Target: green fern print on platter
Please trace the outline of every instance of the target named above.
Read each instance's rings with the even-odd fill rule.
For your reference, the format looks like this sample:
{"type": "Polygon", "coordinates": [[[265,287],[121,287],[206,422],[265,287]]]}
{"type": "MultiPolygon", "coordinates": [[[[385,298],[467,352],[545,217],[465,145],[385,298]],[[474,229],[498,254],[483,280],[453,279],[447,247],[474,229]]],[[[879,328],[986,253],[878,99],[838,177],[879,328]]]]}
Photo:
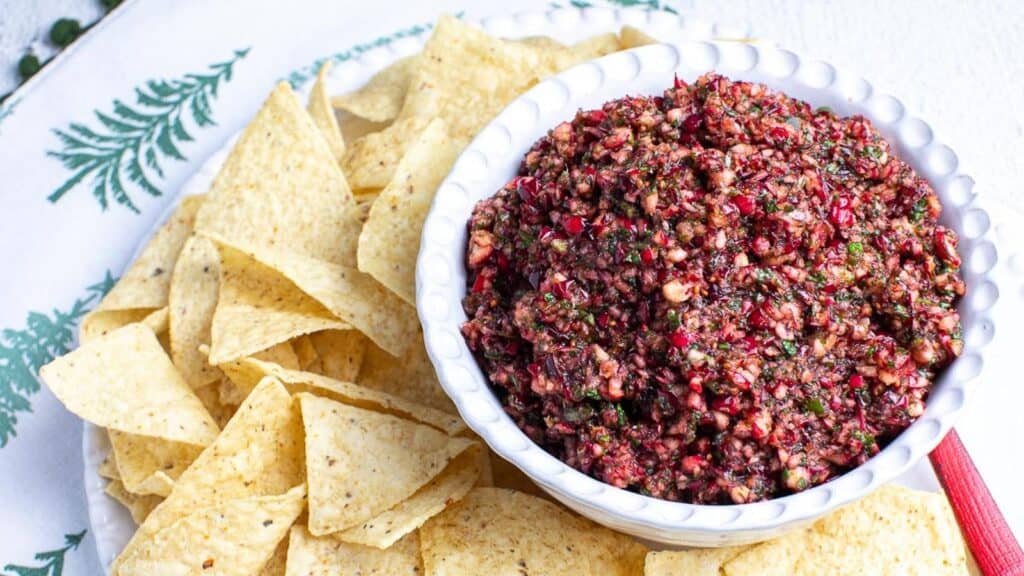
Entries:
{"type": "MultiPolygon", "coordinates": [[[[608,0],[608,4],[623,7],[632,7],[650,10],[659,10],[676,14],[677,12],[668,2],[664,2],[657,0],[608,0]]],[[[592,7],[595,5],[587,0],[570,0],[568,5],[578,8],[587,8],[592,7]]],[[[562,7],[562,5],[556,2],[552,2],[552,7],[562,7]]]]}
{"type": "Polygon", "coordinates": [[[0,448],[5,447],[16,434],[19,413],[32,412],[30,397],[39,391],[40,386],[36,376],[40,367],[57,357],[68,352],[73,341],[77,323],[113,286],[116,281],[108,272],[100,283],[88,287],[86,296],[76,300],[70,308],[63,311],[54,309],[50,315],[39,312],[28,312],[25,327],[19,330],[7,329],[0,331],[0,448]]]}
{"type": "Polygon", "coordinates": [[[37,553],[34,558],[38,562],[42,562],[40,566],[33,567],[11,564],[4,566],[3,571],[3,576],[62,576],[67,552],[77,549],[86,534],[85,530],[78,533],[65,535],[65,546],[61,548],[37,553]]]}
{"type": "Polygon", "coordinates": [[[101,128],[95,129],[80,123],[73,123],[65,130],[53,130],[63,146],[61,150],[47,153],[58,160],[73,174],[47,198],[54,204],[87,179],[93,195],[103,210],[108,208],[111,200],[135,213],[139,211],[131,196],[131,185],[155,197],[163,194],[153,181],[164,177],[163,161],[169,160],[186,161],[179,146],[194,139],[186,127],[186,118],[200,129],[214,125],[210,103],[217,97],[219,86],[231,80],[235,64],[250,52],[247,48],[235,52],[230,60],[210,65],[207,74],[189,74],[177,80],[150,80],[142,87],[135,89],[136,105],[131,106],[119,100],[114,100],[112,113],[94,112],[101,128]]]}
{"type": "MultiPolygon", "coordinates": [[[[290,73],[285,79],[296,89],[308,81],[315,77],[324,62],[329,61],[336,64],[350,60],[369,50],[391,44],[403,38],[417,37],[432,29],[432,24],[419,24],[376,39],[370,42],[355,45],[345,50],[316,60],[312,63],[290,73]]],[[[461,12],[455,15],[461,17],[461,12]]]]}

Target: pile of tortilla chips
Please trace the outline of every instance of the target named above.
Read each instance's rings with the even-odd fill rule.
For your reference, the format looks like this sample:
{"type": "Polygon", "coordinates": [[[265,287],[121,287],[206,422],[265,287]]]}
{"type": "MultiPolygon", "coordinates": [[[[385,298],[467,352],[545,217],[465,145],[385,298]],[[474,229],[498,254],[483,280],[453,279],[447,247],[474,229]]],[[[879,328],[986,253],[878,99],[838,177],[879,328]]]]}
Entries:
{"type": "MultiPolygon", "coordinates": [[[[621,49],[625,42],[611,33],[568,47],[546,38],[501,41],[453,18],[442,18],[422,53],[394,63],[356,93],[330,97],[322,70],[306,107],[285,83],[276,87],[241,136],[207,194],[185,199],[102,303],[82,323],[80,348],[44,367],[40,375],[69,410],[107,430],[112,449],[98,472],[110,481],[106,491],[129,510],[139,529],[110,569],[116,575],[208,574],[241,575],[428,574],[643,574],[675,573],[672,566],[718,564],[735,575],[767,554],[783,554],[796,574],[817,554],[843,552],[843,541],[884,558],[886,543],[849,527],[881,508],[855,508],[801,537],[799,548],[783,540],[744,551],[652,553],[631,538],[593,524],[548,501],[528,479],[475,440],[440,387],[426,354],[415,311],[414,272],[420,230],[436,189],[465,145],[503,106],[544,77],[580,61],[621,49]],[[855,531],[856,543],[836,537],[855,531]]],[[[936,516],[911,515],[898,501],[885,510],[889,529],[920,536],[900,552],[906,560],[935,543],[923,528],[932,527],[952,546],[947,510],[921,503],[936,516]],[[892,516],[902,509],[911,520],[892,516]]],[[[650,41],[627,29],[623,34],[629,45],[650,41]]]]}

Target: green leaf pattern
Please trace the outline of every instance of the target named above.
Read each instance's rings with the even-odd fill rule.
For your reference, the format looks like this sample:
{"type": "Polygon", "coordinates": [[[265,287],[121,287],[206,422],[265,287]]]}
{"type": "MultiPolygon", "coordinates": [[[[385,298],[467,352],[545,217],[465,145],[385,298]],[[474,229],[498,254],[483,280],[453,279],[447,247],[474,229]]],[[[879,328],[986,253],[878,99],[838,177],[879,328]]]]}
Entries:
{"type": "Polygon", "coordinates": [[[4,576],[62,576],[63,572],[66,554],[72,550],[77,549],[86,534],[85,530],[78,533],[66,534],[64,547],[35,554],[34,559],[42,564],[38,566],[27,566],[10,564],[4,565],[4,576]]]}
{"type": "Polygon", "coordinates": [[[73,341],[77,322],[114,286],[115,280],[108,272],[101,282],[87,288],[87,294],[75,301],[69,309],[63,311],[55,309],[49,315],[39,312],[28,312],[25,327],[18,329],[5,329],[0,332],[0,448],[4,448],[15,435],[19,412],[31,412],[30,397],[39,391],[40,387],[36,375],[41,367],[56,357],[68,352],[73,341]]]}
{"type": "Polygon", "coordinates": [[[186,127],[186,117],[199,128],[215,125],[211,109],[211,100],[216,98],[220,85],[231,80],[235,64],[249,53],[248,48],[235,52],[230,60],[210,65],[207,74],[189,74],[177,80],[151,80],[135,90],[136,103],[134,107],[119,100],[114,100],[111,113],[95,112],[100,128],[94,129],[79,123],[71,123],[67,129],[53,130],[63,147],[47,154],[59,160],[73,174],[47,198],[54,204],[88,179],[92,194],[103,210],[108,210],[111,200],[135,213],[139,212],[127,183],[154,197],[163,194],[153,181],[164,177],[163,163],[167,160],[186,161],[179,145],[195,140],[186,127]]]}

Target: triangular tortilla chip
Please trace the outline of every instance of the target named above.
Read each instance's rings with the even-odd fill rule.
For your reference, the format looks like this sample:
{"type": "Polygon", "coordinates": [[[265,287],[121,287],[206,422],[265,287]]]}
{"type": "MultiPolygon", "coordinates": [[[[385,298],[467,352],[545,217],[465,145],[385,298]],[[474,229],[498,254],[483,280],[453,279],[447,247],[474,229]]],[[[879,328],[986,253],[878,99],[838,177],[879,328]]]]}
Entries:
{"type": "Polygon", "coordinates": [[[410,497],[383,513],[354,527],[332,535],[342,541],[384,549],[391,546],[406,535],[413,532],[429,519],[466,495],[479,479],[486,453],[481,445],[475,444],[451,461],[444,471],[410,497]]]}
{"type": "Polygon", "coordinates": [[[437,189],[446,176],[458,155],[459,148],[448,138],[443,120],[434,119],[407,149],[405,155],[397,166],[393,179],[375,200],[359,239],[358,258],[359,269],[370,275],[410,305],[415,307],[415,270],[423,225],[437,189]]]}
{"type": "Polygon", "coordinates": [[[321,66],[315,83],[310,94],[308,105],[309,113],[320,132],[325,138],[336,161],[340,162],[345,152],[345,144],[331,101],[326,84],[326,79],[332,64],[328,61],[321,66]]]}
{"type": "Polygon", "coordinates": [[[415,533],[410,534],[386,550],[346,543],[331,537],[316,537],[310,534],[304,526],[294,526],[291,532],[289,543],[286,575],[291,576],[338,576],[353,575],[376,576],[415,576],[422,573],[419,551],[419,539],[415,533]]]}
{"type": "Polygon", "coordinates": [[[169,494],[175,481],[201,453],[202,447],[163,439],[126,433],[115,430],[109,430],[109,436],[118,471],[118,475],[127,491],[139,495],[152,494],[165,497],[169,494]]]}
{"type": "Polygon", "coordinates": [[[324,535],[355,526],[386,511],[409,497],[443,471],[447,463],[473,443],[467,439],[449,436],[433,428],[407,420],[354,407],[303,392],[299,396],[306,436],[307,481],[310,496],[309,529],[315,535],[324,535]]]}
{"type": "Polygon", "coordinates": [[[963,540],[948,502],[942,493],[921,492],[890,484],[882,487],[860,501],[841,508],[816,522],[808,529],[791,532],[780,538],[750,548],[724,564],[723,573],[729,576],[751,576],[757,574],[782,574],[800,576],[823,574],[924,574],[939,576],[965,575],[967,568],[966,555],[963,540]]]}
{"type": "Polygon", "coordinates": [[[133,520],[137,524],[141,524],[152,511],[164,499],[160,496],[152,495],[139,495],[128,492],[119,480],[113,480],[105,487],[105,493],[116,500],[128,510],[133,520]]]}
{"type": "Polygon", "coordinates": [[[116,480],[120,480],[120,474],[117,468],[116,457],[112,450],[104,458],[97,470],[100,477],[107,479],[116,480]]]}
{"type": "Polygon", "coordinates": [[[117,283],[94,310],[84,317],[81,326],[84,341],[94,336],[109,332],[129,323],[137,322],[154,310],[167,306],[172,272],[182,247],[192,231],[197,213],[205,200],[204,196],[191,196],[183,199],[177,209],[152,238],[139,256],[124,273],[117,283]]]}
{"type": "MultiPolygon", "coordinates": [[[[231,501],[255,497],[280,495],[304,480],[304,456],[301,418],[291,396],[277,380],[268,377],[254,389],[221,434],[178,479],[169,497],[153,511],[135,534],[121,556],[126,556],[151,544],[153,535],[195,511],[222,505],[231,501]]],[[[111,572],[117,574],[117,562],[111,572]]]]}
{"type": "Polygon", "coordinates": [[[343,331],[331,330],[316,333],[311,336],[310,340],[315,350],[316,357],[321,360],[320,366],[321,374],[335,380],[351,382],[355,380],[359,372],[366,347],[372,346],[362,334],[354,330],[343,331]]]}
{"type": "Polygon", "coordinates": [[[219,293],[220,257],[215,244],[203,237],[188,238],[182,250],[172,276],[169,297],[171,357],[175,365],[193,388],[197,389],[220,379],[222,375],[219,370],[209,364],[206,356],[198,349],[202,344],[210,345],[211,327],[219,293]]]}
{"type": "Polygon", "coordinates": [[[316,373],[288,370],[276,365],[253,358],[248,358],[221,365],[225,372],[244,394],[267,375],[277,378],[293,393],[308,392],[350,405],[424,423],[450,435],[460,434],[466,430],[466,424],[456,415],[447,413],[382,392],[347,382],[334,380],[316,373]]]}
{"type": "Polygon", "coordinates": [[[629,49],[646,45],[659,43],[660,41],[644,31],[632,26],[625,26],[621,28],[619,35],[620,42],[624,49],[629,49]]]}
{"type": "Polygon", "coordinates": [[[211,444],[220,430],[200,401],[175,368],[150,329],[141,324],[131,324],[90,342],[43,367],[39,374],[61,402],[73,413],[94,424],[115,430],[203,446],[211,444]]]}
{"type": "Polygon", "coordinates": [[[291,340],[291,344],[294,352],[299,363],[299,368],[305,370],[316,361],[318,357],[318,353],[309,335],[304,335],[291,340]]]}
{"type": "MultiPolygon", "coordinates": [[[[287,288],[287,279],[307,295],[321,304],[345,325],[322,326],[316,330],[292,331],[288,338],[321,330],[355,328],[393,355],[401,355],[410,345],[408,334],[414,333],[419,325],[415,309],[390,292],[369,276],[355,269],[292,253],[229,244],[224,237],[210,236],[221,245],[222,256],[232,248],[242,251],[259,263],[283,276],[275,282],[282,294],[297,302],[300,298],[287,288]]],[[[224,304],[224,287],[222,282],[221,303],[215,316],[214,351],[211,355],[211,362],[219,364],[226,358],[223,354],[216,354],[216,337],[217,319],[224,304]]],[[[265,278],[264,283],[275,283],[271,278],[265,278]]]]}
{"type": "MultiPolygon", "coordinates": [[[[259,573],[259,576],[286,576],[289,539],[285,538],[279,542],[277,547],[274,552],[273,556],[267,562],[259,573]]],[[[301,515],[298,521],[301,522],[301,515]]]]}
{"type": "Polygon", "coordinates": [[[384,122],[392,120],[399,115],[413,72],[418,62],[419,55],[412,55],[400,59],[389,65],[376,74],[360,89],[351,93],[332,97],[333,106],[365,119],[375,122],[384,122]]]}
{"type": "Polygon", "coordinates": [[[553,58],[542,48],[491,37],[482,31],[451,16],[441,16],[422,52],[410,80],[408,92],[400,114],[394,123],[380,132],[353,142],[346,154],[344,165],[354,188],[380,188],[387,185],[407,147],[426,126],[426,119],[440,118],[445,121],[449,134],[460,150],[506,105],[542,78],[556,71],[563,58],[553,58]]]}
{"type": "Polygon", "coordinates": [[[337,318],[315,300],[301,291],[286,278],[242,253],[227,246],[221,246],[221,275],[219,299],[212,323],[209,362],[216,365],[250,355],[297,336],[328,329],[348,329],[348,325],[337,318]]]}
{"type": "Polygon", "coordinates": [[[239,139],[212,185],[208,199],[196,218],[196,231],[219,235],[233,244],[266,248],[296,253],[337,264],[355,265],[356,243],[361,226],[358,211],[347,183],[325,140],[287,83],[280,83],[239,139]]]}
{"type": "Polygon", "coordinates": [[[749,546],[733,546],[731,547],[700,549],[653,551],[647,554],[645,562],[644,576],[720,576],[722,567],[727,562],[749,548],[749,546]]]}
{"type": "Polygon", "coordinates": [[[418,331],[410,338],[412,342],[407,352],[402,356],[397,358],[371,344],[366,347],[359,375],[356,380],[357,384],[378,390],[453,414],[459,413],[439,383],[433,366],[427,354],[423,341],[422,332],[418,331]]]}
{"type": "Polygon", "coordinates": [[[430,520],[420,529],[421,551],[426,574],[599,574],[603,576],[633,576],[642,572],[646,549],[631,537],[617,533],[586,520],[551,502],[512,491],[494,488],[475,488],[461,500],[430,520]]]}
{"type": "Polygon", "coordinates": [[[251,357],[255,359],[276,364],[284,368],[295,370],[299,369],[299,360],[290,342],[285,341],[275,345],[267,349],[254,354],[251,357]]]}
{"type": "Polygon", "coordinates": [[[304,486],[300,485],[281,495],[251,497],[233,500],[195,511],[151,535],[149,546],[135,548],[119,557],[117,575],[122,576],[151,576],[155,574],[217,574],[227,576],[248,576],[258,573],[273,555],[279,543],[287,534],[304,507],[304,486]]]}

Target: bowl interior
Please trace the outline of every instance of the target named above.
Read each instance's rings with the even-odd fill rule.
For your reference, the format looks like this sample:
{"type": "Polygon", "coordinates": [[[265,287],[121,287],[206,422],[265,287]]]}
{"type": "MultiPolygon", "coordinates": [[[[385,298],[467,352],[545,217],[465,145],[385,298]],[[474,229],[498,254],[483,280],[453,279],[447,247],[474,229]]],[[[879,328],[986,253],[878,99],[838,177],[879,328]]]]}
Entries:
{"type": "Polygon", "coordinates": [[[990,311],[999,293],[988,274],[997,262],[987,214],[978,206],[971,178],[958,172],[958,159],[951,149],[936,141],[929,124],[909,114],[899,99],[877,92],[865,79],[841,72],[826,62],[807,60],[785,49],[734,42],[693,41],[649,46],[614,54],[576,67],[542,83],[509,105],[467,148],[439,189],[425,226],[417,269],[418,307],[430,355],[442,383],[469,425],[501,456],[512,462],[558,499],[579,512],[616,529],[664,543],[694,545],[727,545],[764,539],[858,497],[907,470],[937,444],[963,406],[970,383],[976,381],[983,364],[981,351],[995,332],[990,311]],[[940,222],[960,234],[963,275],[970,292],[960,305],[965,341],[965,353],[938,379],[924,415],[870,462],[827,483],[798,494],[760,503],[726,506],[700,506],[658,500],[611,487],[566,466],[532,443],[504,412],[460,334],[459,327],[466,318],[461,306],[466,284],[464,260],[467,221],[476,202],[490,196],[515,175],[524,153],[556,123],[571,119],[578,109],[594,108],[621,96],[661,94],[677,75],[690,83],[707,71],[716,71],[734,79],[760,82],[817,106],[828,106],[841,115],[862,115],[870,119],[903,158],[932,183],[945,208],[940,222]]]}

